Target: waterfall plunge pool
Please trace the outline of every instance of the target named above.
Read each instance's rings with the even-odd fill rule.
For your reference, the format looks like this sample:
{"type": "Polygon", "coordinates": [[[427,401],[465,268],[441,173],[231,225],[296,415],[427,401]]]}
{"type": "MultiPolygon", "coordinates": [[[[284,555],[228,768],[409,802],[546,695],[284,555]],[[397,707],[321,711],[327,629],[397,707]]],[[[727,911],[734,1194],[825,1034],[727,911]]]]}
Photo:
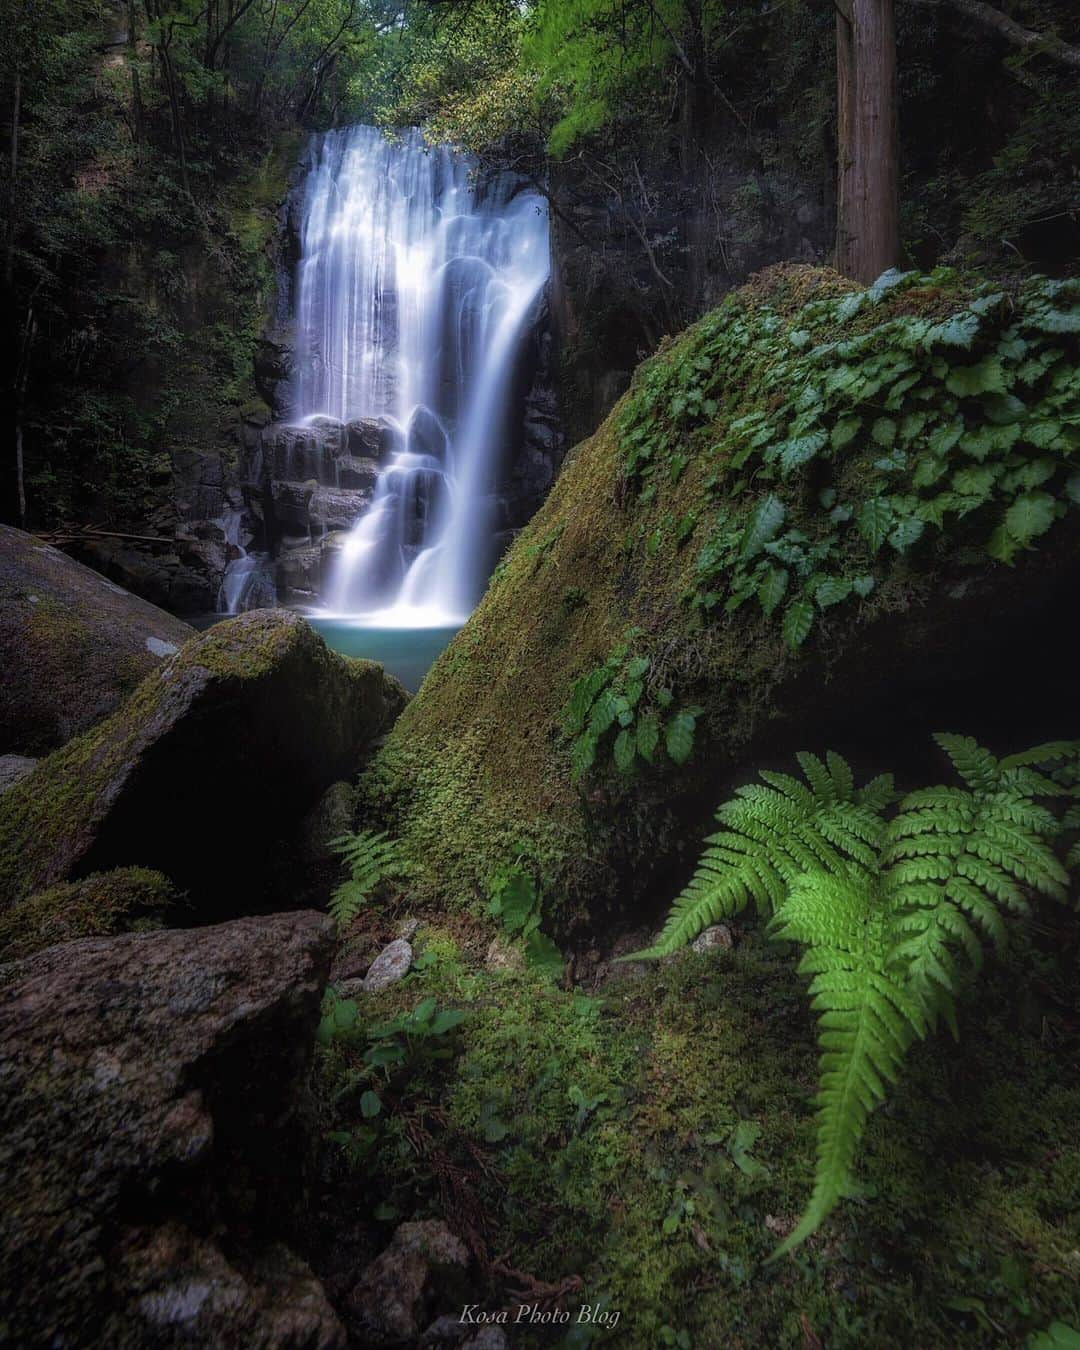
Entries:
{"type": "Polygon", "coordinates": [[[344,617],[331,617],[308,613],[304,616],[323,637],[330,648],[344,655],[378,661],[412,693],[416,692],[430,667],[460,629],[460,624],[442,627],[419,628],[403,627],[376,627],[344,617]]]}

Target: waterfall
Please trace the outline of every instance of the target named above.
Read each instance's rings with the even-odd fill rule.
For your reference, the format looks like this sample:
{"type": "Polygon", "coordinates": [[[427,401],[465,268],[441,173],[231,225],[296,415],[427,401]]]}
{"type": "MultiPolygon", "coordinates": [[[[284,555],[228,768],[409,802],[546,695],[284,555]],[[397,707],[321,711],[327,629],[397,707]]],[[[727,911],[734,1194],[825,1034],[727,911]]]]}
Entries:
{"type": "Polygon", "coordinates": [[[509,174],[476,185],[474,165],[451,149],[427,147],[416,130],[392,140],[363,126],[328,133],[313,142],[304,196],[296,308],[297,334],[294,416],[302,423],[322,425],[327,417],[350,428],[346,439],[379,444],[381,460],[370,504],[356,521],[332,563],[322,597],[328,611],[385,626],[420,627],[461,623],[480,598],[494,559],[494,486],[516,434],[515,374],[550,271],[546,201],[509,174]]]}

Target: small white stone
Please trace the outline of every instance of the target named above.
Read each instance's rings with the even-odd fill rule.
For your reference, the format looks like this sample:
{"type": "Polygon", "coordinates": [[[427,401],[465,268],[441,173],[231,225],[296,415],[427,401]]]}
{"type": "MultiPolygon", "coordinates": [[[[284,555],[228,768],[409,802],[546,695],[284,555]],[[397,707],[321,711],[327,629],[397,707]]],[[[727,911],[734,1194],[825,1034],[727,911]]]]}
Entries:
{"type": "Polygon", "coordinates": [[[410,944],[402,939],[396,939],[387,946],[374,961],[364,978],[363,989],[365,993],[377,992],[388,987],[404,977],[408,972],[412,964],[413,954],[410,944]]]}
{"type": "Polygon", "coordinates": [[[164,657],[175,654],[179,649],[174,643],[151,636],[146,639],[145,645],[148,651],[157,656],[164,657]]]}
{"type": "Polygon", "coordinates": [[[715,949],[729,950],[734,946],[734,940],[732,930],[727,924],[721,923],[707,928],[690,944],[695,952],[702,953],[715,949]]]}

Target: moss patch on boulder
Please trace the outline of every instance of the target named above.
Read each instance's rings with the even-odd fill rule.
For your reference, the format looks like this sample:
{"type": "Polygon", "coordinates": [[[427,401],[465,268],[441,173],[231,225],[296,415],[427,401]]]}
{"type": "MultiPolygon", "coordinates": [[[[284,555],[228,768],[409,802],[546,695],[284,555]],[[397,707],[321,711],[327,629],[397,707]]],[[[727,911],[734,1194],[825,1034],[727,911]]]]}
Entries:
{"type": "Polygon", "coordinates": [[[53,884],[119,866],[138,864],[163,871],[215,916],[272,909],[278,847],[329,784],[356,770],[372,741],[386,731],[408,698],[401,686],[376,663],[342,658],[300,617],[288,611],[252,611],[196,637],[143,682],[129,700],[105,722],[54,753],[0,799],[0,890],[11,902],[53,884]]]}
{"type": "Polygon", "coordinates": [[[891,278],[865,291],[823,270],[784,265],[758,277],[639,369],[630,392],[595,436],[572,452],[547,502],[497,569],[481,606],[434,667],[361,784],[368,806],[406,841],[430,894],[464,905],[484,897],[496,870],[515,859],[536,872],[565,918],[656,887],[670,894],[685,865],[678,853],[732,774],[798,748],[833,745],[873,771],[875,748],[929,744],[927,732],[945,727],[991,737],[1068,735],[1064,608],[1080,562],[1074,511],[1080,488],[1072,457],[1077,447],[1077,286],[1036,279],[1006,290],[948,273],[891,278]],[[1003,710],[1000,692],[1024,666],[1038,702],[1018,696],[1003,710]]]}
{"type": "Polygon", "coordinates": [[[32,535],[8,526],[0,526],[0,753],[20,752],[35,756],[48,752],[107,716],[128,696],[145,676],[194,635],[189,625],[126,591],[32,535]]]}
{"type": "Polygon", "coordinates": [[[79,881],[58,884],[22,899],[0,914],[0,951],[5,961],[16,960],[59,942],[159,926],[168,912],[178,907],[182,898],[165,875],[145,868],[124,868],[89,876],[79,881]]]}

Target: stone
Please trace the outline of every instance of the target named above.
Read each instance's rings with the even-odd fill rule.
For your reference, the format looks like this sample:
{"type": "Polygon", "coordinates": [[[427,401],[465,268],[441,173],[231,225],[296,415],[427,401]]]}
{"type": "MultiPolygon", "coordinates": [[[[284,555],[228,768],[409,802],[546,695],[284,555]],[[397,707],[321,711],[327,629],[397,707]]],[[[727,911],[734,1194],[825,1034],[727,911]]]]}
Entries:
{"type": "Polygon", "coordinates": [[[349,530],[370,503],[373,489],[351,489],[323,486],[311,478],[307,481],[274,480],[271,485],[271,494],[276,519],[285,530],[294,534],[310,535],[324,530],[349,530]]]}
{"type": "Polygon", "coordinates": [[[486,952],[485,963],[488,969],[497,970],[519,971],[524,968],[524,961],[521,951],[501,936],[496,936],[491,942],[486,952]]]}
{"type": "Polygon", "coordinates": [[[0,526],[0,753],[45,754],[108,716],[163,659],[194,635],[188,624],[146,602],[32,535],[8,526],[0,526]]]}
{"type": "Polygon", "coordinates": [[[412,918],[408,918],[399,923],[396,933],[396,937],[410,942],[420,927],[419,920],[412,918]]]}
{"type": "Polygon", "coordinates": [[[301,1195],[299,1112],[333,939],[326,916],[303,912],[244,920],[212,928],[95,938],[64,944],[3,968],[0,1001],[0,1163],[5,1179],[5,1203],[0,1211],[0,1323],[12,1344],[139,1350],[146,1346],[191,1346],[214,1350],[344,1350],[344,1331],[314,1274],[285,1244],[301,1195]]]}
{"type": "Polygon", "coordinates": [[[377,992],[388,987],[403,978],[408,972],[412,964],[413,954],[411,945],[403,939],[395,939],[377,956],[364,977],[363,990],[367,993],[377,992]]]}
{"type": "Polygon", "coordinates": [[[464,1243],[439,1219],[399,1224],[388,1247],[367,1267],[349,1295],[346,1309],[351,1331],[360,1344],[381,1345],[415,1341],[440,1302],[447,1303],[451,1300],[455,1276],[459,1279],[469,1265],[469,1253],[464,1243]]]}
{"type": "Polygon", "coordinates": [[[352,455],[360,457],[369,457],[377,461],[384,459],[392,452],[395,438],[393,428],[385,418],[360,418],[346,423],[348,449],[352,455]]]}
{"type": "Polygon", "coordinates": [[[356,787],[345,781],[339,781],[329,787],[305,818],[302,828],[305,858],[315,864],[337,860],[337,855],[331,846],[332,841],[351,831],[354,827],[357,798],[356,787]]]}
{"type": "Polygon", "coordinates": [[[0,793],[12,787],[33,770],[39,761],[35,758],[15,754],[0,756],[0,793]]]}
{"type": "Polygon", "coordinates": [[[299,615],[283,609],[240,614],[195,637],[151,674],[131,699],[107,720],[41,762],[35,771],[0,797],[0,908],[55,883],[122,866],[138,865],[161,871],[190,895],[200,920],[211,921],[255,910],[295,904],[273,848],[262,842],[290,839],[327,786],[355,772],[369,746],[389,728],[408,699],[403,687],[375,663],[338,656],[299,615]]]}
{"type": "Polygon", "coordinates": [[[734,947],[734,937],[732,928],[727,923],[720,923],[706,928],[692,941],[691,946],[693,950],[699,954],[718,949],[729,950],[734,947]]]}
{"type": "Polygon", "coordinates": [[[490,1325],[481,1328],[462,1345],[462,1350],[508,1350],[509,1342],[506,1334],[500,1326],[490,1325]]]}

